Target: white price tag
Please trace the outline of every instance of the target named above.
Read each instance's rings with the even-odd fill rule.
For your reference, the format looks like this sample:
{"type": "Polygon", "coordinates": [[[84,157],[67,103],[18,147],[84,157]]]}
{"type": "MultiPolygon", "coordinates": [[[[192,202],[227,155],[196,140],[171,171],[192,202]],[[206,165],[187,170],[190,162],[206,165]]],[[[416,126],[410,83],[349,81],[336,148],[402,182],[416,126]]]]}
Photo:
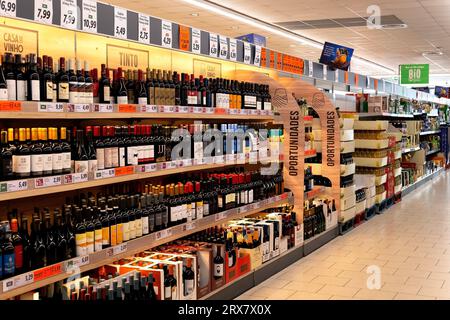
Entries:
{"type": "Polygon", "coordinates": [[[161,230],[163,231],[158,231],[156,234],[156,240],[160,240],[166,238],[167,236],[167,230],[161,230]]]}
{"type": "Polygon", "coordinates": [[[235,39],[230,39],[230,60],[233,61],[237,61],[237,40],[235,39]]]}
{"type": "Polygon", "coordinates": [[[214,163],[217,164],[223,164],[225,162],[225,158],[222,154],[222,156],[215,156],[214,159],[214,163]]]}
{"type": "Polygon", "coordinates": [[[255,46],[255,52],[254,65],[259,67],[260,65],[261,67],[261,46],[255,46]]]}
{"type": "Polygon", "coordinates": [[[235,115],[239,114],[240,110],[239,112],[239,109],[230,109],[229,112],[230,115],[235,115]]]}
{"type": "Polygon", "coordinates": [[[244,63],[249,64],[251,63],[251,47],[250,43],[244,42],[244,63]]]}
{"type": "Polygon", "coordinates": [[[187,223],[185,227],[185,231],[189,231],[195,229],[196,227],[196,223],[194,222],[190,222],[192,223],[187,223]]]}
{"type": "Polygon", "coordinates": [[[30,284],[34,282],[34,273],[32,272],[27,272],[29,273],[22,274],[18,276],[4,280],[3,283],[3,292],[7,292],[20,287],[30,284]]]}
{"type": "Polygon", "coordinates": [[[179,106],[178,109],[178,113],[189,113],[189,107],[185,106],[179,106]]]}
{"type": "Polygon", "coordinates": [[[210,37],[209,46],[210,50],[209,51],[209,55],[212,57],[218,57],[218,35],[216,34],[210,33],[210,37]]]}
{"type": "Polygon", "coordinates": [[[109,104],[100,104],[95,106],[95,110],[98,112],[105,113],[109,113],[113,112],[113,105],[109,104]]]}
{"type": "Polygon", "coordinates": [[[60,25],[63,27],[71,29],[77,29],[78,21],[78,12],[76,0],[62,0],[61,3],[61,16],[60,25]]]}
{"type": "Polygon", "coordinates": [[[252,164],[256,164],[258,161],[258,152],[257,152],[254,151],[249,153],[249,163],[252,164]]]}
{"type": "Polygon", "coordinates": [[[193,159],[193,165],[196,166],[205,164],[205,158],[201,157],[202,158],[197,158],[193,159]]]}
{"type": "Polygon", "coordinates": [[[109,249],[108,250],[107,255],[110,256],[115,256],[123,253],[127,251],[127,243],[122,243],[122,244],[115,246],[109,249]]]}
{"type": "Polygon", "coordinates": [[[105,178],[111,178],[115,176],[115,169],[106,169],[108,170],[103,170],[102,173],[102,177],[105,178]]]}
{"type": "Polygon", "coordinates": [[[163,112],[172,113],[176,112],[175,111],[175,106],[164,106],[163,108],[163,112]]]}
{"type": "Polygon", "coordinates": [[[204,164],[213,164],[214,162],[214,158],[212,157],[204,157],[203,160],[204,164]]]}
{"type": "Polygon", "coordinates": [[[97,5],[96,1],[90,0],[83,0],[82,7],[82,14],[83,18],[82,25],[82,30],[88,32],[97,33],[97,5]]]}
{"type": "Polygon", "coordinates": [[[72,104],[67,106],[70,112],[74,112],[83,113],[90,112],[91,110],[91,106],[88,104],[72,104]]]}
{"type": "Polygon", "coordinates": [[[197,54],[201,54],[201,31],[198,29],[191,28],[192,34],[192,52],[197,54]]]}
{"type": "Polygon", "coordinates": [[[228,216],[227,215],[225,212],[220,212],[215,215],[215,220],[216,222],[224,219],[228,216]]]}
{"type": "Polygon", "coordinates": [[[157,167],[156,164],[152,163],[154,164],[149,164],[145,165],[145,172],[152,172],[156,171],[157,167]]]}
{"type": "Polygon", "coordinates": [[[64,184],[69,184],[76,183],[87,182],[88,180],[88,174],[86,173],[74,173],[76,174],[72,174],[66,175],[64,177],[64,184]]]}
{"type": "Polygon", "coordinates": [[[158,111],[158,107],[155,105],[146,105],[145,108],[145,112],[152,113],[157,113],[158,111]]]}
{"type": "Polygon", "coordinates": [[[202,113],[203,113],[203,108],[201,107],[193,107],[192,110],[192,112],[197,114],[202,113]]]}
{"type": "Polygon", "coordinates": [[[64,110],[64,105],[61,103],[40,103],[38,109],[39,112],[63,112],[64,110]]]}
{"type": "Polygon", "coordinates": [[[223,36],[219,36],[219,57],[222,59],[227,59],[228,57],[228,51],[229,51],[228,47],[228,43],[227,38],[223,36]]]}
{"type": "Polygon", "coordinates": [[[70,271],[76,268],[80,268],[82,266],[88,265],[89,263],[89,255],[85,255],[87,256],[82,256],[69,260],[64,263],[63,270],[68,271],[70,271]]]}
{"type": "Polygon", "coordinates": [[[309,77],[313,77],[313,61],[309,60],[311,61],[308,61],[309,65],[308,69],[309,73],[308,72],[309,77]]]}
{"type": "Polygon", "coordinates": [[[246,157],[245,153],[238,153],[237,156],[237,163],[240,164],[244,164],[246,161],[246,157]]]}
{"type": "Polygon", "coordinates": [[[61,185],[62,183],[62,177],[60,176],[53,176],[49,177],[37,178],[34,180],[35,188],[43,188],[61,185]]]}
{"type": "Polygon", "coordinates": [[[122,8],[114,7],[114,33],[115,37],[122,39],[127,39],[127,10],[122,8]]]}
{"type": "Polygon", "coordinates": [[[253,110],[249,110],[249,114],[252,115],[258,115],[258,111],[260,110],[255,110],[251,109],[253,110]]]}
{"type": "Polygon", "coordinates": [[[192,160],[193,159],[184,159],[182,162],[184,167],[188,166],[192,166],[193,165],[192,160]]]}
{"type": "Polygon", "coordinates": [[[208,114],[214,114],[215,112],[214,108],[207,107],[205,108],[204,109],[205,113],[208,114]]]}
{"type": "Polygon", "coordinates": [[[16,0],[1,0],[0,3],[0,16],[12,17],[16,17],[17,7],[16,0]]]}
{"type": "MultiPolygon", "coordinates": [[[[165,169],[176,169],[177,167],[177,161],[169,161],[171,162],[166,162],[166,166],[165,169]]],[[[181,161],[182,163],[182,160],[181,161]]]]}
{"type": "Polygon", "coordinates": [[[248,115],[248,111],[250,110],[244,109],[240,109],[240,114],[243,115],[248,115]]]}
{"type": "Polygon", "coordinates": [[[162,42],[162,46],[168,48],[172,48],[172,24],[170,21],[162,20],[162,42]]]}
{"type": "Polygon", "coordinates": [[[235,161],[235,155],[233,154],[227,154],[226,157],[226,162],[227,164],[234,163],[235,161]]]}
{"type": "Polygon", "coordinates": [[[53,1],[51,0],[35,0],[34,21],[48,24],[52,24],[53,16],[53,1]]]}
{"type": "Polygon", "coordinates": [[[0,184],[0,192],[13,192],[27,190],[28,188],[28,181],[26,180],[18,180],[14,181],[4,182],[0,184]]]}
{"type": "Polygon", "coordinates": [[[139,42],[147,44],[151,43],[150,42],[150,17],[146,15],[140,14],[139,15],[139,36],[138,38],[139,42]]]}

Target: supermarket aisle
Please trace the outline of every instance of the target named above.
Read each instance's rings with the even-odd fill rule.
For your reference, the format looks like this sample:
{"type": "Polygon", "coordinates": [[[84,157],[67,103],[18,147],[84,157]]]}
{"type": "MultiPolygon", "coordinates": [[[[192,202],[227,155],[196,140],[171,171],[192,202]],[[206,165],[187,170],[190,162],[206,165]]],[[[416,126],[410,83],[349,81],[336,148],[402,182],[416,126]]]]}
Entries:
{"type": "Polygon", "coordinates": [[[446,172],[405,197],[401,203],[394,206],[384,213],[358,227],[346,235],[338,238],[242,295],[237,299],[450,299],[450,172],[446,172]],[[369,290],[367,284],[369,278],[376,281],[376,276],[366,272],[369,266],[380,267],[380,289],[369,290]]]}

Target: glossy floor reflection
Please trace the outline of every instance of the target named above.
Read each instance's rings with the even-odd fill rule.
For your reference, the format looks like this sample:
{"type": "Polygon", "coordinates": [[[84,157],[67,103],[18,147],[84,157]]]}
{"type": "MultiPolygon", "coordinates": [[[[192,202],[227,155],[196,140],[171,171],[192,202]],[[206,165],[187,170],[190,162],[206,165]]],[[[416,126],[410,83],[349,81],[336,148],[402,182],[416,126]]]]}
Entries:
{"type": "Polygon", "coordinates": [[[353,299],[450,299],[450,172],[442,174],[405,197],[401,203],[395,205],[384,213],[359,226],[347,234],[336,239],[245,293],[237,299],[353,299]]]}

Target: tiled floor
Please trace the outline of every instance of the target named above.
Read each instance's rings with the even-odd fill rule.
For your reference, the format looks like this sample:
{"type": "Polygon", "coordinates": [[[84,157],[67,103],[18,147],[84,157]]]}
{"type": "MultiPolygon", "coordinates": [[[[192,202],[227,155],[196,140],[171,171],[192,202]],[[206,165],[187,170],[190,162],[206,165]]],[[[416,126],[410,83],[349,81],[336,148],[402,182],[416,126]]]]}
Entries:
{"type": "Polygon", "coordinates": [[[384,213],[361,225],[347,234],[339,237],[270,278],[258,286],[241,295],[238,299],[392,299],[398,300],[409,299],[450,299],[450,172],[441,175],[407,196],[398,204],[392,207],[384,213]]]}

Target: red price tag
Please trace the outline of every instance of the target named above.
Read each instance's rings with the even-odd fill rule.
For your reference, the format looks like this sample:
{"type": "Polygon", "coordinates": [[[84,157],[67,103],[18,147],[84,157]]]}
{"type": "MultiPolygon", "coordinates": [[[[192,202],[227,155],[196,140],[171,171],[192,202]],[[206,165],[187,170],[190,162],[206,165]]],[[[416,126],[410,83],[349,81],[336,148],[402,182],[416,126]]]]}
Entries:
{"type": "Polygon", "coordinates": [[[116,168],[115,171],[115,176],[129,175],[134,173],[134,167],[132,166],[127,166],[129,167],[124,167],[116,168]]]}
{"type": "Polygon", "coordinates": [[[62,263],[58,263],[58,264],[53,265],[34,271],[34,281],[40,281],[45,279],[62,273],[62,263]]]}
{"type": "Polygon", "coordinates": [[[136,112],[136,107],[135,105],[127,104],[122,104],[120,105],[119,106],[119,112],[124,113],[132,113],[136,112]]]}
{"type": "Polygon", "coordinates": [[[1,101],[0,104],[0,111],[17,112],[22,110],[22,107],[21,102],[13,101],[1,101]]]}

